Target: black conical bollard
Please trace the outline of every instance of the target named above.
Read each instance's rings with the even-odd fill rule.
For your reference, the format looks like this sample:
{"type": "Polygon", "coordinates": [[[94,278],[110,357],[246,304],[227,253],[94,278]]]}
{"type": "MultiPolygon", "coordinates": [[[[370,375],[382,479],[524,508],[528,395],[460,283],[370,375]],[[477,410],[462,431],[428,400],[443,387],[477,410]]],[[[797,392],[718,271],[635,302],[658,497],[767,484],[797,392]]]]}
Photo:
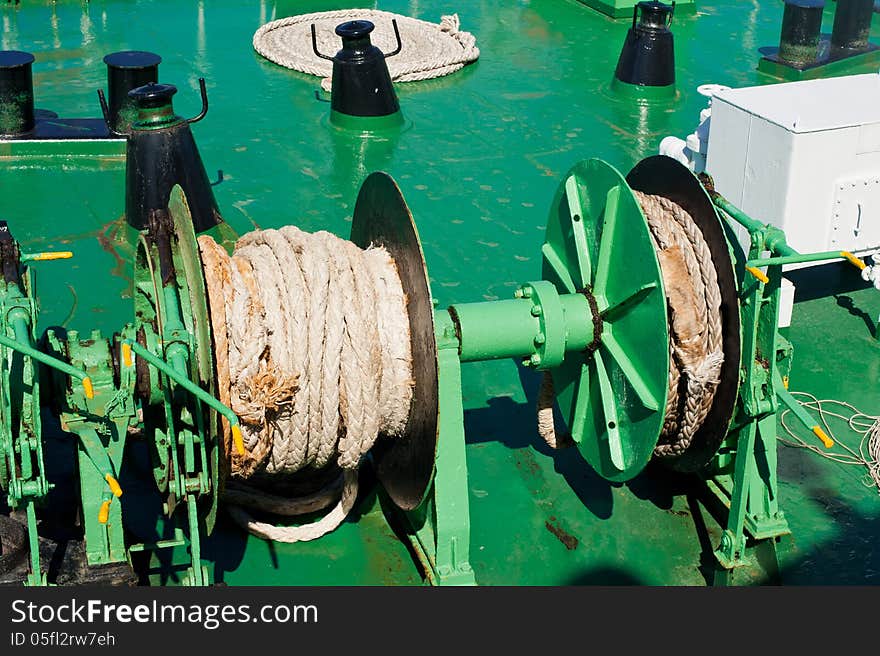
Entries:
{"type": "Polygon", "coordinates": [[[131,226],[139,230],[145,229],[153,212],[166,209],[174,184],[180,185],[185,194],[196,232],[203,232],[222,222],[212,189],[189,124],[201,119],[207,111],[207,98],[205,93],[204,80],[200,80],[203,100],[203,111],[197,118],[188,120],[175,115],[172,104],[172,96],[178,91],[173,85],[149,84],[130,91],[129,95],[136,105],[138,113],[127,138],[126,187],[126,219],[131,226]]]}
{"type": "Polygon", "coordinates": [[[35,127],[34,96],[32,74],[32,64],[35,58],[31,53],[17,51],[0,51],[0,136],[14,136],[30,132],[35,127]]]}
{"type": "Polygon", "coordinates": [[[867,50],[874,7],[874,0],[837,0],[837,4],[831,38],[832,54],[836,56],[845,56],[867,50]]]}
{"type": "Polygon", "coordinates": [[[674,11],[674,3],[667,5],[656,0],[639,2],[634,8],[632,25],[627,34],[615,71],[615,80],[622,83],[641,87],[672,88],[675,83],[674,40],[670,27],[674,11]]]}
{"type": "Polygon", "coordinates": [[[140,51],[120,51],[105,56],[103,60],[107,67],[108,103],[110,129],[117,133],[123,134],[128,132],[132,122],[136,120],[138,111],[133,99],[129,97],[128,92],[144,85],[158,82],[158,67],[161,62],[161,57],[155,53],[140,51]]]}
{"type": "Polygon", "coordinates": [[[312,26],[313,49],[317,55],[333,62],[331,102],[331,119],[343,117],[400,117],[400,107],[385,59],[400,53],[401,43],[396,21],[392,21],[397,41],[397,49],[386,55],[371,42],[370,35],[375,26],[371,21],[355,20],[339,24],[334,31],[342,40],[342,47],[332,58],[318,52],[314,26],[312,26]]]}
{"type": "Polygon", "coordinates": [[[785,0],[778,55],[780,59],[791,64],[809,64],[817,59],[822,18],[824,7],[824,0],[785,0]]]}

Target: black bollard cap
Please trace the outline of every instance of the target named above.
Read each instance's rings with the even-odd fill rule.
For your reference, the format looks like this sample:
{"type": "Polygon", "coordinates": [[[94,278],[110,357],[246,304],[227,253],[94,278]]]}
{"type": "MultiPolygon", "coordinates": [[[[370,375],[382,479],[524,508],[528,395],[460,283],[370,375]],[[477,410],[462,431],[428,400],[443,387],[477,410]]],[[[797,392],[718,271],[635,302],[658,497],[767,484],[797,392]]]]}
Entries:
{"type": "Polygon", "coordinates": [[[639,23],[642,27],[657,29],[667,29],[674,9],[672,5],[667,5],[657,0],[643,0],[637,5],[641,11],[641,17],[639,23]]]}
{"type": "Polygon", "coordinates": [[[109,67],[123,69],[138,69],[151,68],[159,65],[162,60],[160,55],[151,52],[143,51],[120,51],[106,55],[103,59],[104,63],[109,67]]]}
{"type": "Polygon", "coordinates": [[[30,53],[21,51],[8,50],[6,51],[0,51],[0,68],[15,68],[32,64],[35,60],[35,56],[30,53]]]}
{"type": "Polygon", "coordinates": [[[343,39],[361,39],[372,33],[375,27],[372,22],[365,20],[353,20],[338,25],[335,29],[335,33],[343,39]]]}
{"type": "Polygon", "coordinates": [[[172,98],[177,92],[176,86],[168,84],[151,83],[146,85],[133,89],[128,92],[128,96],[134,100],[140,108],[148,108],[161,107],[170,103],[172,98]]]}

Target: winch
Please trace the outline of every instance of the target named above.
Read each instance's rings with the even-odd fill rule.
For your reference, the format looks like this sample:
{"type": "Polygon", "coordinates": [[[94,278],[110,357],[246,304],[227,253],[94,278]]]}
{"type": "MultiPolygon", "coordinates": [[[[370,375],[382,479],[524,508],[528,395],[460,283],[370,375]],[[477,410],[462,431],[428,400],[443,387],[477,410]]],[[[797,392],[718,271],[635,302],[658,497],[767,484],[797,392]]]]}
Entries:
{"type": "MultiPolygon", "coordinates": [[[[355,209],[350,240],[362,249],[384,247],[394,264],[405,297],[411,355],[412,401],[402,434],[393,439],[380,436],[370,455],[383,490],[407,521],[407,533],[432,583],[474,583],[469,557],[469,522],[460,369],[462,363],[512,357],[552,378],[552,393],[540,403],[545,413],[555,399],[573,442],[598,474],[612,481],[630,480],[656,456],[669,409],[670,343],[676,317],[670,315],[669,272],[639,198],[654,197],[683,210],[705,242],[720,292],[721,361],[710,406],[685,447],[658,457],[675,471],[700,472],[708,487],[729,510],[726,532],[716,555],[726,575],[743,561],[747,537],[764,540],[788,533],[775,490],[776,423],[780,402],[796,409],[811,428],[817,425],[790,398],[784,386],[790,351],[775,330],[781,263],[804,259],[786,246],[782,233],[748,218],[721,197],[712,198],[688,170],[665,156],[641,161],[626,178],[601,160],[584,160],[566,175],[553,202],[542,249],[543,277],[520,286],[511,300],[455,304],[446,309],[434,308],[424,258],[413,218],[392,178],[375,172],[363,184],[355,209]],[[729,237],[728,216],[752,233],[752,250],[747,258],[729,237]]],[[[51,399],[65,430],[79,437],[78,463],[88,561],[94,565],[125,561],[133,551],[188,545],[191,561],[182,582],[201,586],[211,580],[201,563],[200,540],[212,530],[230,461],[245,452],[237,415],[218,399],[216,371],[217,325],[213,326],[193,215],[185,192],[175,184],[166,207],[152,209],[138,239],[133,321],[109,338],[50,329],[39,352],[34,349],[36,331],[24,318],[10,321],[3,344],[11,390],[30,389],[37,361],[52,367],[51,399]],[[154,544],[130,543],[123,525],[118,478],[132,431],[149,444],[154,480],[167,515],[179,517],[180,529],[173,538],[154,544]],[[220,417],[229,423],[232,439],[223,445],[220,417]]],[[[45,495],[49,482],[39,473],[40,442],[35,399],[28,397],[5,404],[4,444],[8,471],[36,471],[27,482],[8,476],[4,487],[23,497],[45,495]],[[24,443],[35,465],[17,466],[24,443]]],[[[13,297],[31,322],[32,289],[26,282],[13,297]]],[[[33,560],[31,582],[41,582],[37,560],[33,560]]],[[[135,97],[154,92],[147,86],[134,92],[135,97]]],[[[4,268],[16,276],[21,264],[4,268]]]]}

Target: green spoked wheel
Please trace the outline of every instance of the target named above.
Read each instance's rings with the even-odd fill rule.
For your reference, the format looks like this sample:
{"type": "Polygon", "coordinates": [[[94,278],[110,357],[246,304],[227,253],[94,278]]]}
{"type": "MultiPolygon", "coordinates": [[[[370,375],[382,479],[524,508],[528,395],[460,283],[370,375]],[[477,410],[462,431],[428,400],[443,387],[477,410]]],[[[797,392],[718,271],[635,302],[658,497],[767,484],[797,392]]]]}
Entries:
{"type": "Polygon", "coordinates": [[[666,301],[660,269],[646,220],[637,201],[620,172],[598,158],[580,162],[567,173],[553,200],[543,247],[543,277],[555,285],[559,293],[585,293],[594,313],[595,340],[586,351],[569,353],[561,365],[552,371],[558,405],[575,442],[588,463],[605,479],[625,482],[639,473],[650,460],[663,426],[667,393],[669,355],[666,301]]]}

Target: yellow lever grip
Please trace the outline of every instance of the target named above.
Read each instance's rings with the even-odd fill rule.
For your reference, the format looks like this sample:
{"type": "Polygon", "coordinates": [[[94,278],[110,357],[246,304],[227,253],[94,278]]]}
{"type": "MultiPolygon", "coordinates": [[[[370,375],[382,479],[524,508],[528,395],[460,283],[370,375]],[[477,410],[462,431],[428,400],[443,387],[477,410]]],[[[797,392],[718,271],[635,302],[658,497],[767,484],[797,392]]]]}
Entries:
{"type": "Polygon", "coordinates": [[[89,377],[84,377],[81,382],[85,395],[87,399],[94,399],[94,390],[92,382],[89,377]]]}
{"type": "Polygon", "coordinates": [[[98,516],[98,521],[102,524],[106,524],[109,518],[110,500],[105,500],[101,505],[98,516]]]}
{"type": "Polygon", "coordinates": [[[862,260],[851,253],[847,251],[841,251],[840,255],[848,260],[852,264],[860,270],[864,270],[867,266],[862,260]]]}
{"type": "Polygon", "coordinates": [[[820,426],[817,425],[812,428],[813,433],[822,441],[824,446],[829,449],[834,446],[834,442],[824,431],[820,426]]]}
{"type": "Polygon", "coordinates": [[[125,367],[131,367],[133,364],[132,352],[130,344],[122,342],[121,347],[121,352],[123,363],[125,367]]]}
{"type": "Polygon", "coordinates": [[[69,251],[59,251],[57,252],[42,252],[28,255],[27,259],[31,261],[45,261],[65,259],[69,259],[73,257],[73,253],[69,251]]]}
{"type": "Polygon", "coordinates": [[[239,456],[244,456],[246,452],[240,427],[239,425],[232,425],[231,429],[232,433],[233,442],[236,450],[239,456]]]}
{"type": "Polygon", "coordinates": [[[117,498],[122,496],[122,491],[121,487],[116,479],[109,473],[105,475],[105,479],[113,494],[117,498]]]}
{"type": "Polygon", "coordinates": [[[769,283],[769,279],[764,272],[756,267],[746,266],[746,270],[758,280],[765,284],[769,283]]]}

